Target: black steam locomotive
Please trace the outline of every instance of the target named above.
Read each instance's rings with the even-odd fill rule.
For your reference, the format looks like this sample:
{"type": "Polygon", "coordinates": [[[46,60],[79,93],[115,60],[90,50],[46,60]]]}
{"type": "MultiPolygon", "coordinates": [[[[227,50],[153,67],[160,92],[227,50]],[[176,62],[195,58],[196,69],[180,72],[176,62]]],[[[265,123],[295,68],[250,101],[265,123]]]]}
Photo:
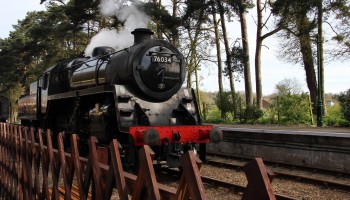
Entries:
{"type": "MultiPolygon", "coordinates": [[[[203,146],[210,141],[217,142],[221,140],[221,132],[211,126],[202,125],[194,92],[190,89],[181,87],[185,78],[185,63],[183,55],[171,44],[162,40],[151,39],[152,31],[148,29],[135,29],[132,33],[134,37],[134,45],[116,52],[112,47],[98,47],[94,49],[92,57],[77,58],[61,62],[49,68],[34,82],[30,86],[30,93],[19,100],[19,117],[24,125],[34,125],[45,128],[49,128],[55,133],[63,131],[67,133],[77,133],[82,141],[91,135],[96,136],[101,144],[107,144],[112,138],[117,138],[123,149],[126,163],[134,163],[137,156],[137,148],[145,144],[150,145],[156,154],[155,158],[159,161],[166,161],[169,166],[179,166],[178,158],[185,151],[196,149],[196,144],[203,146]]],[[[202,156],[206,153],[202,150],[202,156]]]]}
{"type": "Polygon", "coordinates": [[[10,103],[9,105],[9,100],[8,98],[4,96],[0,96],[0,122],[6,122],[8,120],[9,116],[9,111],[10,113],[9,109],[10,103]]]}

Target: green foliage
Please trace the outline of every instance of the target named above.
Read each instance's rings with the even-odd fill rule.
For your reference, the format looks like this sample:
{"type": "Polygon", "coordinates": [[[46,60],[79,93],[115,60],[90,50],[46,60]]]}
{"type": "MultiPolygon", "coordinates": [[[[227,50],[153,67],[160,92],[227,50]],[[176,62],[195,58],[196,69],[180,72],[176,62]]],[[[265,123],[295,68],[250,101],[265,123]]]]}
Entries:
{"type": "Polygon", "coordinates": [[[277,117],[277,123],[282,124],[290,125],[301,124],[309,124],[311,120],[310,113],[310,107],[308,98],[308,94],[300,94],[301,89],[300,85],[296,79],[285,79],[276,84],[277,95],[274,100],[275,100],[273,104],[268,108],[266,112],[271,122],[271,123],[275,123],[277,117]]]}
{"type": "Polygon", "coordinates": [[[279,96],[277,100],[277,108],[280,121],[281,124],[286,124],[290,125],[295,124],[293,125],[300,124],[309,124],[310,122],[310,118],[309,105],[308,96],[305,94],[285,94],[280,96],[279,96]]]}
{"type": "Polygon", "coordinates": [[[277,106],[273,105],[269,106],[266,110],[265,113],[264,113],[270,124],[276,124],[277,122],[277,118],[278,110],[277,106]]]}
{"type": "Polygon", "coordinates": [[[209,123],[218,124],[223,123],[227,123],[227,121],[221,117],[221,113],[219,109],[215,106],[213,106],[210,111],[209,111],[207,116],[205,120],[204,121],[204,122],[209,123]]]}
{"type": "Polygon", "coordinates": [[[324,124],[327,126],[349,126],[349,124],[345,118],[343,116],[342,109],[341,111],[341,106],[338,104],[337,104],[333,106],[328,108],[327,111],[327,116],[324,117],[324,124]]]}
{"type": "Polygon", "coordinates": [[[227,92],[217,93],[215,99],[214,97],[215,103],[216,105],[221,112],[226,116],[227,113],[232,113],[234,110],[232,98],[229,92],[225,91],[227,92]]]}
{"type": "Polygon", "coordinates": [[[175,38],[177,38],[179,35],[178,27],[181,26],[182,20],[178,17],[173,17],[164,6],[160,6],[157,2],[154,2],[150,1],[144,5],[142,9],[147,15],[152,16],[152,20],[156,22],[158,28],[160,32],[175,38]]]}
{"type": "Polygon", "coordinates": [[[229,76],[229,74],[235,72],[235,74],[238,74],[238,76],[243,76],[244,68],[244,63],[247,58],[245,54],[244,53],[243,48],[240,46],[235,46],[237,45],[233,46],[229,56],[230,60],[228,61],[226,61],[226,67],[224,68],[223,72],[225,76],[229,76]],[[227,65],[229,64],[227,62],[231,62],[231,65],[227,65]],[[230,69],[229,67],[230,66],[234,69],[230,69]]]}
{"type": "Polygon", "coordinates": [[[11,87],[10,89],[3,93],[9,98],[10,104],[12,109],[17,110],[17,103],[16,103],[19,98],[23,93],[24,92],[24,88],[21,84],[17,83],[12,86],[11,87]]]}
{"type": "MultiPolygon", "coordinates": [[[[0,82],[2,91],[12,90],[14,88],[18,88],[19,84],[23,86],[28,86],[30,82],[34,81],[44,70],[58,62],[60,60],[74,57],[81,53],[85,48],[89,41],[88,34],[82,30],[83,24],[79,24],[74,22],[73,14],[71,9],[72,4],[67,4],[59,6],[51,2],[46,11],[33,12],[29,12],[26,17],[14,26],[15,30],[11,32],[9,37],[5,39],[0,39],[0,70],[3,72],[0,75],[0,82]]],[[[85,20],[92,20],[91,16],[86,16],[85,20]]],[[[78,14],[76,10],[73,13],[78,14]]],[[[80,12],[86,12],[86,9],[80,12]]]]}
{"type": "Polygon", "coordinates": [[[345,119],[350,123],[350,89],[347,90],[347,91],[340,94],[338,98],[338,99],[340,103],[341,108],[341,112],[342,112],[345,119]]]}
{"type": "Polygon", "coordinates": [[[228,0],[228,4],[232,7],[233,11],[237,14],[241,12],[246,12],[250,9],[254,8],[254,4],[253,1],[249,0],[238,1],[234,0],[230,0],[229,2],[228,0]]]}
{"type": "Polygon", "coordinates": [[[255,124],[257,120],[263,116],[263,111],[260,109],[259,109],[257,105],[249,105],[239,113],[240,118],[241,122],[246,123],[250,123],[255,124]]]}

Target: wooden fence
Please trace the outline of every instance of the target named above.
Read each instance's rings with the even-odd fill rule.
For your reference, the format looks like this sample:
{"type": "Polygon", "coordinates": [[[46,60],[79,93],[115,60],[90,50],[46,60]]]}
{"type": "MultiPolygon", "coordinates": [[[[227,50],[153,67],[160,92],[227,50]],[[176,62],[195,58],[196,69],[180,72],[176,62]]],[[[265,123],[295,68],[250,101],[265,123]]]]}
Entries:
{"type": "MultiPolygon", "coordinates": [[[[127,200],[131,195],[131,199],[150,199],[154,200],[163,199],[177,200],[184,199],[190,199],[195,200],[206,199],[205,191],[203,185],[200,175],[199,169],[201,162],[192,152],[188,152],[182,157],[180,161],[183,168],[183,172],[178,189],[157,183],[154,169],[152,163],[153,152],[147,145],[139,150],[140,166],[137,176],[123,171],[118,145],[118,141],[115,139],[110,143],[109,148],[102,148],[95,145],[97,141],[95,137],[91,137],[88,142],[89,151],[89,155],[85,158],[79,156],[78,147],[78,135],[72,134],[70,140],[71,147],[70,154],[64,151],[63,133],[58,134],[58,149],[53,148],[52,134],[50,130],[45,133],[41,130],[36,131],[32,128],[25,127],[3,123],[0,124],[0,199],[55,199],[111,199],[113,191],[117,194],[118,198],[122,200],[127,200]],[[110,156],[108,165],[108,158],[98,155],[104,155],[107,151],[110,156]]],[[[247,195],[244,199],[249,199],[247,195]]]]}
{"type": "Polygon", "coordinates": [[[128,199],[128,195],[132,195],[132,199],[144,199],[145,196],[149,199],[182,199],[190,197],[193,199],[205,199],[203,186],[197,164],[197,157],[191,152],[187,153],[181,160],[184,171],[179,188],[178,189],[157,183],[152,163],[152,151],[147,145],[140,149],[140,168],[137,176],[123,171],[118,145],[118,141],[116,139],[111,142],[108,149],[96,147],[96,137],[91,137],[88,142],[89,150],[89,154],[87,158],[79,157],[78,148],[78,135],[72,135],[70,139],[71,145],[71,153],[66,153],[64,149],[63,136],[61,132],[58,136],[58,149],[53,149],[52,138],[52,134],[49,129],[47,133],[43,133],[40,129],[36,132],[31,128],[1,123],[0,140],[0,199],[60,199],[63,195],[65,199],[111,199],[113,190],[116,188],[120,200],[128,199]],[[110,157],[110,165],[102,163],[107,160],[99,155],[100,151],[104,152],[109,151],[110,157]],[[75,194],[76,189],[79,194],[75,194]]]}

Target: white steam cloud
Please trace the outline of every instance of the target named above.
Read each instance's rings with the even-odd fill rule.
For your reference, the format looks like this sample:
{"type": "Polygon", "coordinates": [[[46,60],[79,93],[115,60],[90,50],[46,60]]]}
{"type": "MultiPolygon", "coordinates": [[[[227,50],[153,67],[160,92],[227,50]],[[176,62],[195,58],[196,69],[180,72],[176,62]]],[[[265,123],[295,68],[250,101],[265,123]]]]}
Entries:
{"type": "Polygon", "coordinates": [[[102,15],[108,17],[112,16],[116,16],[119,20],[124,22],[124,26],[122,30],[118,31],[114,29],[103,29],[96,35],[92,38],[90,43],[85,50],[85,56],[91,56],[94,48],[100,46],[109,46],[119,50],[132,45],[133,43],[133,37],[130,32],[137,28],[146,28],[149,20],[149,17],[144,13],[139,10],[135,5],[138,2],[134,0],[132,4],[130,0],[101,0],[100,11],[102,15]]]}

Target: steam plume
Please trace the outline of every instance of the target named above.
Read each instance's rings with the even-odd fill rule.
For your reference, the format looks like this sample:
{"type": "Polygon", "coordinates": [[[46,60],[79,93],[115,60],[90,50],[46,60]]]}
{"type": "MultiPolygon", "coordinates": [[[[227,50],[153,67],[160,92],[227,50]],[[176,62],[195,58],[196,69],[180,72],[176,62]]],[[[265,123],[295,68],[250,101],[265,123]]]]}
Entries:
{"type": "Polygon", "coordinates": [[[133,43],[133,37],[130,32],[137,28],[146,28],[149,20],[149,17],[138,9],[136,6],[140,1],[120,0],[101,0],[100,11],[102,15],[108,17],[112,16],[116,16],[119,20],[124,22],[124,28],[118,32],[114,29],[103,29],[96,35],[92,38],[90,43],[85,50],[85,56],[91,56],[93,49],[98,46],[110,46],[118,50],[119,50],[132,45],[133,43]]]}

